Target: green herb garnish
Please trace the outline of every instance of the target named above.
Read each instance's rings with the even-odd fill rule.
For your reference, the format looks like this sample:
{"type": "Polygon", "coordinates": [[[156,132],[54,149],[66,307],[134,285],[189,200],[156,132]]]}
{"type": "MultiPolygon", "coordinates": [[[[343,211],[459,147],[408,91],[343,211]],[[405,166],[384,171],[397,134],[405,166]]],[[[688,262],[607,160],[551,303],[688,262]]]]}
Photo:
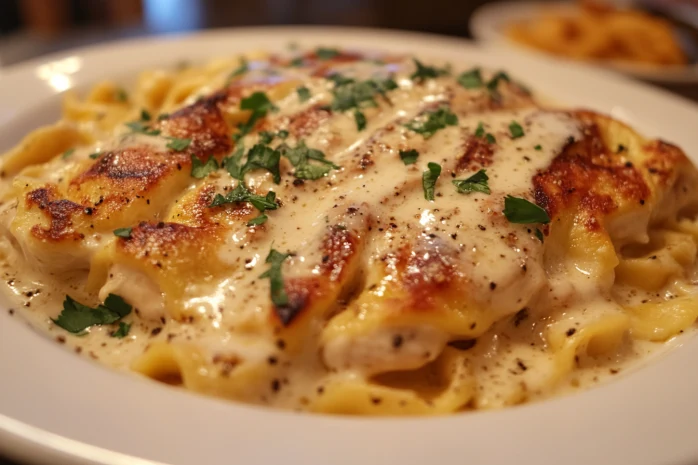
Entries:
{"type": "Polygon", "coordinates": [[[232,80],[234,78],[242,75],[249,71],[249,68],[247,60],[243,57],[241,60],[241,63],[238,68],[237,68],[229,74],[228,78],[228,82],[232,80]]]}
{"type": "Polygon", "coordinates": [[[479,122],[479,123],[474,134],[476,138],[484,138],[488,143],[493,144],[497,141],[491,133],[486,133],[482,122],[479,122]]]}
{"type": "Polygon", "coordinates": [[[140,117],[141,121],[142,121],[146,122],[151,120],[151,114],[145,109],[141,109],[140,117]]]}
{"type": "Polygon", "coordinates": [[[133,133],[139,133],[150,136],[155,136],[160,135],[161,131],[158,129],[153,129],[149,127],[141,121],[132,121],[134,122],[129,122],[124,125],[130,128],[133,133]]]}
{"type": "Polygon", "coordinates": [[[179,152],[183,151],[189,147],[193,140],[189,138],[184,138],[168,137],[169,141],[166,145],[166,147],[172,150],[179,152]]]}
{"type": "Polygon", "coordinates": [[[270,191],[264,196],[260,196],[248,190],[241,181],[236,187],[225,195],[218,194],[217,193],[209,207],[216,207],[231,203],[237,203],[248,202],[261,212],[268,210],[274,210],[278,208],[278,204],[276,202],[276,195],[274,191],[270,191]]]}
{"type": "Polygon", "coordinates": [[[374,96],[379,95],[385,96],[386,92],[398,88],[394,80],[390,79],[378,80],[380,79],[374,79],[358,82],[351,81],[340,85],[335,85],[333,91],[334,99],[330,108],[335,111],[345,111],[351,109],[359,109],[367,107],[374,107],[378,106],[374,96]]]}
{"type": "Polygon", "coordinates": [[[61,158],[65,160],[72,156],[72,155],[75,151],[75,148],[71,148],[66,150],[62,153],[61,158]]]}
{"type": "Polygon", "coordinates": [[[242,173],[243,175],[248,172],[257,169],[263,169],[272,173],[274,182],[279,185],[280,179],[280,169],[279,164],[281,155],[279,151],[275,150],[268,146],[263,144],[256,144],[247,152],[247,160],[245,164],[242,168],[242,173]]]}
{"type": "Polygon", "coordinates": [[[317,48],[315,53],[316,53],[317,58],[321,60],[329,60],[336,57],[340,55],[340,53],[337,49],[318,47],[320,48],[317,48]]]}
{"type": "Polygon", "coordinates": [[[247,226],[254,226],[264,224],[267,220],[268,219],[267,215],[263,214],[260,215],[252,219],[247,222],[247,226]]]}
{"type": "Polygon", "coordinates": [[[484,83],[482,79],[481,72],[480,68],[475,68],[471,70],[461,73],[457,79],[459,84],[463,87],[467,89],[479,88],[484,86],[484,83]]]}
{"type": "Polygon", "coordinates": [[[299,98],[300,102],[305,102],[311,98],[310,90],[307,87],[303,86],[297,88],[296,91],[299,98]]]}
{"type": "Polygon", "coordinates": [[[122,322],[119,322],[119,324],[118,329],[111,334],[112,337],[119,338],[119,339],[123,338],[127,336],[130,330],[131,326],[131,324],[126,323],[122,322]]]}
{"type": "Polygon", "coordinates": [[[537,228],[536,227],[535,234],[536,236],[540,241],[542,244],[544,241],[544,236],[541,230],[537,228]]]}
{"type": "Polygon", "coordinates": [[[241,161],[245,153],[244,145],[241,143],[239,143],[234,152],[230,156],[223,159],[222,164],[226,169],[231,176],[232,177],[241,181],[244,179],[244,174],[242,170],[241,161]]]}
{"type": "Polygon", "coordinates": [[[258,120],[264,117],[270,111],[274,111],[278,109],[269,99],[264,92],[255,92],[248,97],[241,100],[240,107],[241,110],[248,110],[253,112],[247,122],[239,125],[239,132],[233,137],[237,140],[250,132],[258,120]]]}
{"type": "Polygon", "coordinates": [[[279,146],[280,153],[288,159],[295,168],[294,175],[300,179],[316,180],[327,175],[332,168],[336,170],[341,168],[325,158],[324,153],[320,150],[308,148],[303,141],[299,141],[296,147],[292,148],[285,144],[279,146]],[[317,160],[320,164],[310,163],[317,160]]]}
{"type": "Polygon", "coordinates": [[[419,117],[412,121],[405,124],[405,127],[413,131],[423,135],[424,138],[427,139],[434,135],[438,130],[446,128],[448,126],[454,126],[458,124],[458,119],[456,115],[452,113],[447,107],[442,107],[435,111],[427,113],[426,119],[423,120],[419,117]]]}
{"type": "Polygon", "coordinates": [[[423,172],[422,178],[422,182],[425,200],[434,200],[435,187],[437,180],[441,173],[441,167],[438,163],[429,162],[427,166],[429,168],[423,172]]]}
{"type": "Polygon", "coordinates": [[[434,78],[445,75],[449,74],[448,69],[440,69],[435,67],[427,66],[421,63],[418,59],[413,59],[416,69],[414,73],[409,77],[413,80],[417,82],[422,82],[427,79],[434,78]]]}
{"type": "Polygon", "coordinates": [[[487,194],[491,193],[488,183],[488,177],[485,170],[481,169],[476,173],[468,178],[463,180],[454,179],[452,182],[457,189],[459,193],[466,193],[479,192],[487,194]]]}
{"type": "Polygon", "coordinates": [[[122,88],[120,88],[115,91],[115,99],[120,102],[127,102],[128,100],[128,95],[126,91],[122,88]]]}
{"type": "Polygon", "coordinates": [[[119,228],[114,230],[113,233],[115,236],[127,239],[131,237],[132,229],[132,227],[128,227],[126,228],[119,228]]]}
{"type": "Polygon", "coordinates": [[[191,170],[191,176],[197,179],[203,179],[211,173],[219,169],[219,165],[215,158],[211,155],[204,164],[196,155],[191,154],[191,161],[192,165],[191,170]]]}
{"type": "Polygon", "coordinates": [[[510,134],[513,140],[514,139],[519,138],[524,136],[524,131],[521,125],[516,122],[517,121],[512,121],[509,125],[510,134]]]}
{"type": "Polygon", "coordinates": [[[354,113],[354,117],[357,127],[357,131],[362,131],[366,126],[366,118],[363,112],[359,111],[360,110],[355,110],[354,113]]]}
{"type": "Polygon", "coordinates": [[[103,154],[100,152],[96,152],[89,155],[87,156],[91,159],[97,159],[103,154]]]}
{"type": "Polygon", "coordinates": [[[399,155],[401,159],[405,165],[410,165],[416,163],[419,153],[417,150],[413,149],[405,151],[400,150],[399,155]]]}
{"type": "Polygon", "coordinates": [[[52,320],[55,324],[72,333],[79,333],[92,326],[97,325],[111,324],[116,322],[127,315],[131,312],[132,307],[119,296],[114,294],[109,294],[102,305],[93,308],[82,304],[67,296],[63,304],[63,309],[60,315],[56,319],[52,320]]]}
{"type": "MultiPolygon", "coordinates": [[[[288,305],[289,301],[288,296],[285,291],[282,273],[282,264],[289,255],[281,253],[272,248],[264,262],[270,264],[270,268],[259,276],[259,278],[269,278],[271,289],[271,300],[276,307],[284,307],[288,305]]],[[[290,322],[295,314],[290,312],[279,312],[277,308],[277,313],[284,325],[290,322]]]]}
{"type": "Polygon", "coordinates": [[[538,145],[534,146],[534,149],[538,151],[541,151],[542,150],[542,146],[540,144],[536,144],[538,145]]]}
{"type": "Polygon", "coordinates": [[[515,197],[508,195],[505,199],[505,207],[503,211],[504,215],[510,222],[520,224],[526,224],[539,223],[546,224],[550,222],[550,218],[545,210],[539,206],[525,199],[515,197]]]}

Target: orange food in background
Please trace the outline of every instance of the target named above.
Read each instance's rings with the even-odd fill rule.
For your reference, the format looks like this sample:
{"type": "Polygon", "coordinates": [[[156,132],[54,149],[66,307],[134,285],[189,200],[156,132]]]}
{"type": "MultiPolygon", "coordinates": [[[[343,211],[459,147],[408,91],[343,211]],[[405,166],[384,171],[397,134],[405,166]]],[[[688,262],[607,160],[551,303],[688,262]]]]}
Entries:
{"type": "Polygon", "coordinates": [[[509,38],[525,45],[557,55],[583,60],[603,60],[624,61],[657,65],[681,65],[687,63],[687,59],[672,31],[670,23],[641,11],[628,9],[617,9],[601,4],[582,2],[578,11],[568,13],[548,11],[535,19],[514,23],[508,26],[506,33],[509,38]]]}

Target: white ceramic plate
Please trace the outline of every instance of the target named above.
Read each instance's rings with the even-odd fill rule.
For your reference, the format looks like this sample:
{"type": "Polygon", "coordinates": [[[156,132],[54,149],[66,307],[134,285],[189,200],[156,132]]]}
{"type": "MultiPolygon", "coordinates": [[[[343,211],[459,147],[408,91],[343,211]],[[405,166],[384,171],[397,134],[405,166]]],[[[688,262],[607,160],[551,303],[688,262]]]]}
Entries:
{"type": "MultiPolygon", "coordinates": [[[[511,23],[536,18],[546,11],[558,11],[562,13],[568,13],[579,7],[573,3],[531,2],[512,1],[514,2],[498,2],[486,4],[476,10],[471,17],[469,26],[471,32],[477,41],[490,45],[494,45],[511,49],[519,53],[527,53],[552,57],[544,52],[533,49],[517,43],[507,38],[504,33],[505,28],[511,23]]],[[[698,64],[691,64],[684,66],[668,66],[660,67],[620,61],[599,61],[592,64],[627,74],[634,77],[655,82],[681,84],[698,83],[698,64]]],[[[572,61],[563,57],[554,57],[565,62],[572,61]]]]}
{"type": "MultiPolygon", "coordinates": [[[[0,313],[0,452],[44,464],[142,464],[138,458],[180,465],[254,464],[321,465],[513,464],[557,465],[610,464],[680,465],[698,461],[698,442],[695,437],[698,424],[698,370],[698,338],[686,339],[667,356],[608,385],[572,396],[499,411],[473,413],[436,418],[371,419],[295,414],[202,397],[108,369],[69,352],[26,326],[19,316],[10,317],[5,306],[0,313]]],[[[425,35],[371,30],[312,28],[265,28],[214,32],[194,36],[121,42],[40,59],[6,70],[0,76],[0,150],[8,148],[30,129],[58,117],[59,91],[89,84],[106,77],[124,79],[145,68],[232,54],[252,48],[282,49],[290,40],[305,46],[321,44],[412,53],[506,69],[527,84],[555,100],[607,112],[651,136],[659,136],[682,146],[695,159],[698,155],[698,107],[676,97],[598,70],[539,59],[505,50],[492,51],[476,48],[464,41],[425,35]]]]}

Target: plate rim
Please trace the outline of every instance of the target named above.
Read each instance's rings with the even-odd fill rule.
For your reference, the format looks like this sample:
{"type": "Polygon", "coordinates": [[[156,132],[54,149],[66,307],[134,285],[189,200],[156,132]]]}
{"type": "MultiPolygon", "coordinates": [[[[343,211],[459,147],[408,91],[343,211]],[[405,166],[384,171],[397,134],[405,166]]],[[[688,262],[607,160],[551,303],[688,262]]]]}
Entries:
{"type": "MultiPolygon", "coordinates": [[[[513,432],[522,418],[538,415],[557,421],[554,411],[564,404],[574,402],[582,407],[592,405],[608,391],[622,391],[632,377],[636,383],[665,373],[670,362],[686,367],[687,352],[698,354],[698,338],[686,341],[683,350],[676,350],[634,374],[627,375],[613,383],[578,394],[494,412],[476,412],[458,416],[397,420],[392,418],[366,419],[304,415],[247,406],[181,392],[128,376],[94,364],[58,348],[56,344],[30,330],[16,318],[7,318],[4,305],[0,318],[0,370],[7,361],[2,355],[12,348],[3,344],[2,334],[16,336],[20,342],[25,336],[42,349],[50,350],[46,357],[63,362],[72,369],[89,371],[90,378],[104,380],[119,386],[139,384],[137,389],[159,398],[151,398],[153,403],[165,405],[182,401],[194,404],[203,412],[220,414],[222,411],[263,418],[262,423],[271,422],[294,426],[298,423],[314,423],[317,430],[326,428],[335,433],[364,435],[366,443],[371,444],[363,429],[381,431],[397,445],[400,438],[395,431],[405,434],[422,434],[432,428],[443,431],[444,425],[463,428],[472,433],[475,424],[513,432]],[[373,425],[384,425],[387,430],[377,429],[373,425]]],[[[349,37],[359,34],[377,35],[395,42],[402,40],[428,40],[449,49],[463,47],[470,54],[482,56],[490,51],[477,49],[467,42],[461,39],[428,34],[365,28],[287,26],[208,31],[204,33],[148,38],[150,45],[180,40],[184,44],[200,39],[223,40],[227,37],[257,36],[272,32],[279,35],[313,36],[310,42],[318,43],[319,36],[328,35],[327,43],[335,36],[349,37]]],[[[72,460],[77,464],[94,464],[121,465],[125,456],[134,464],[135,456],[111,451],[106,447],[90,445],[83,449],[84,443],[70,438],[60,447],[51,447],[48,435],[60,436],[6,415],[3,411],[2,386],[0,386],[0,448],[11,441],[22,444],[39,444],[33,451],[40,455],[31,460],[43,460],[42,454],[60,454],[61,459],[72,460]]],[[[569,68],[590,73],[591,81],[599,83],[607,79],[606,87],[629,88],[627,92],[646,94],[648,110],[655,103],[680,113],[698,118],[698,107],[686,100],[663,91],[619,77],[610,73],[575,64],[569,68]]],[[[15,83],[45,63],[79,55],[89,57],[98,53],[104,54],[141,44],[144,39],[128,39],[49,55],[10,67],[0,74],[0,83],[15,83]]],[[[300,463],[319,463],[324,457],[319,451],[306,451],[286,440],[283,445],[301,455],[293,456],[300,463]]],[[[450,433],[429,439],[435,451],[447,451],[454,446],[454,436],[450,433]]],[[[688,449],[675,448],[671,460],[698,459],[698,443],[688,449]]],[[[505,57],[554,69],[554,64],[549,61],[528,57],[516,57],[509,52],[491,51],[505,57]]],[[[409,460],[424,458],[409,444],[403,444],[405,454],[399,462],[404,464],[415,463],[409,460]]],[[[680,387],[680,394],[688,395],[698,388],[698,375],[680,387]]],[[[567,456],[563,453],[564,460],[570,465],[581,464],[588,455],[567,456]]],[[[398,463],[395,456],[389,456],[384,445],[376,445],[376,450],[386,454],[381,463],[398,463]]],[[[350,443],[340,442],[339,450],[330,452],[360,453],[350,443]]],[[[649,456],[636,455],[637,463],[655,464],[649,456]]],[[[464,455],[445,457],[444,463],[457,463],[464,455]]],[[[491,459],[499,460],[506,451],[493,449],[491,459]]],[[[349,456],[340,456],[334,463],[352,463],[349,456]]],[[[511,439],[512,445],[525,446],[520,437],[511,439]]],[[[629,115],[621,112],[620,118],[633,120],[632,110],[629,115]]],[[[698,147],[698,136],[691,135],[692,146],[698,147]]],[[[645,386],[645,396],[657,386],[645,386]]],[[[629,415],[641,418],[640,412],[628,411],[629,415]]],[[[694,408],[683,413],[698,413],[698,406],[694,408]]],[[[327,431],[317,431],[318,435],[327,438],[327,431]]],[[[0,99],[9,92],[0,88],[0,99]]],[[[538,456],[538,463],[545,463],[545,456],[538,456]]],[[[550,431],[552,435],[561,439],[560,432],[550,431]]],[[[630,107],[642,108],[640,101],[630,107]]],[[[258,451],[264,457],[269,451],[258,451]]],[[[558,455],[552,464],[562,459],[558,455]]],[[[153,463],[149,457],[145,463],[153,463]]],[[[682,397],[677,394],[673,401],[682,397]]],[[[246,433],[238,428],[237,433],[246,433]]]]}

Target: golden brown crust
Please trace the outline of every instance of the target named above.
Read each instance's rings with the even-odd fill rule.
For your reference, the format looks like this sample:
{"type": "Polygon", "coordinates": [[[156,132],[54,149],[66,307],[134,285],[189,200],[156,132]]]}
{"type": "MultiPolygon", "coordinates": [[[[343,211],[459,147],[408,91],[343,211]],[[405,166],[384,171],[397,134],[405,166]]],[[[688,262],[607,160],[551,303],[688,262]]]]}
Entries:
{"type": "Polygon", "coordinates": [[[612,151],[601,136],[597,123],[589,120],[590,113],[582,112],[578,114],[585,123],[582,139],[578,141],[570,141],[559,156],[554,159],[549,168],[535,176],[533,180],[536,202],[544,208],[553,219],[564,210],[570,210],[577,206],[586,220],[585,224],[589,230],[597,230],[601,228],[600,218],[616,211],[623,202],[634,202],[639,205],[643,204],[649,199],[651,192],[640,171],[625,156],[622,152],[612,151]]]}
{"type": "Polygon", "coordinates": [[[456,166],[456,174],[465,171],[474,171],[491,166],[494,152],[494,145],[489,143],[483,138],[473,136],[469,136],[466,140],[464,146],[463,154],[458,160],[456,166]]]}
{"type": "Polygon", "coordinates": [[[159,126],[164,136],[191,139],[191,143],[185,151],[189,154],[193,154],[201,158],[207,158],[211,155],[219,155],[227,152],[231,149],[230,130],[218,106],[221,96],[213,96],[181,109],[160,122],[159,126]]]}
{"type": "Polygon", "coordinates": [[[37,208],[41,210],[45,216],[49,219],[50,225],[48,229],[44,228],[38,224],[32,226],[31,231],[32,235],[39,239],[53,241],[64,241],[66,240],[77,241],[84,239],[84,234],[69,230],[73,227],[73,219],[74,215],[81,213],[85,215],[91,214],[91,210],[68,200],[63,199],[59,199],[55,187],[51,186],[35,189],[27,194],[25,200],[27,209],[37,208]]]}

